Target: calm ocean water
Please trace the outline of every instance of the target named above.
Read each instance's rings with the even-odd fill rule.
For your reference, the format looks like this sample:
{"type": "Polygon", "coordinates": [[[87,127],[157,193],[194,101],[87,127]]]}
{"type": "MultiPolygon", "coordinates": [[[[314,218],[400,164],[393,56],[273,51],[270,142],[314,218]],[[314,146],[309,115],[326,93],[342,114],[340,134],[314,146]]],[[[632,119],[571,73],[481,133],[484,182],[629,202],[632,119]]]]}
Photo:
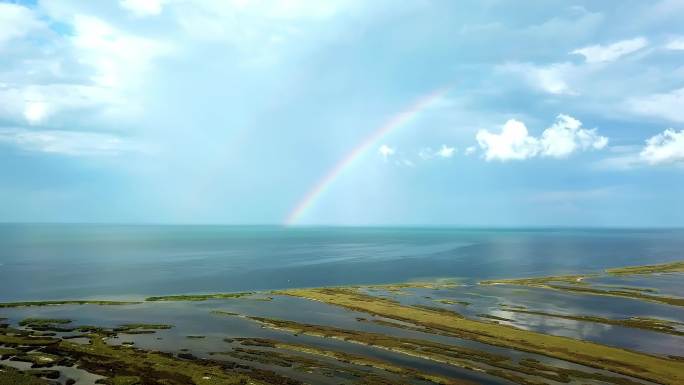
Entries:
{"type": "Polygon", "coordinates": [[[324,227],[298,228],[223,226],[123,226],[101,225],[8,225],[0,225],[0,301],[81,298],[127,298],[159,294],[274,289],[278,288],[389,282],[442,277],[459,277],[468,280],[584,272],[616,266],[665,262],[684,258],[684,229],[625,230],[589,229],[514,229],[412,228],[338,228],[324,227]]]}

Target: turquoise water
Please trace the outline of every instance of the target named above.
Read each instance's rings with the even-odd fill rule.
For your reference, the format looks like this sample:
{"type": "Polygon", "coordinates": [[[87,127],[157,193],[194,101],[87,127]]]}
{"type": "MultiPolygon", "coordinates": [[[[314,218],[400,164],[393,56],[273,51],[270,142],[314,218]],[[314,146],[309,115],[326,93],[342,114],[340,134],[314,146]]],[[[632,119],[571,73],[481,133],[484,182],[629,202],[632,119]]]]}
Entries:
{"type": "Polygon", "coordinates": [[[486,278],[518,277],[593,271],[607,267],[665,262],[684,258],[684,229],[493,229],[431,228],[350,228],[316,227],[289,228],[262,226],[123,226],[101,225],[7,225],[0,225],[0,301],[102,297],[124,298],[177,293],[255,290],[328,285],[384,283],[440,277],[460,277],[470,281],[486,278]]]}

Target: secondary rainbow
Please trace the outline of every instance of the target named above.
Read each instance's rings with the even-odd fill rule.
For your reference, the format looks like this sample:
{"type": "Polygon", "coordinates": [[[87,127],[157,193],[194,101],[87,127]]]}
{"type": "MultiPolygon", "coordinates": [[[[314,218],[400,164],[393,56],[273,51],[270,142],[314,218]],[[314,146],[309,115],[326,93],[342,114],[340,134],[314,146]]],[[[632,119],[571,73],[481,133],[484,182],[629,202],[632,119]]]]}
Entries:
{"type": "Polygon", "coordinates": [[[286,226],[295,224],[307,210],[313,206],[318,199],[341,174],[347,169],[369,149],[383,137],[397,128],[402,126],[415,117],[448,92],[452,87],[445,87],[436,90],[420,98],[414,103],[404,110],[388,119],[384,124],[370,134],[365,138],[345,156],[338,161],[304,196],[290,212],[285,221],[286,226]]]}

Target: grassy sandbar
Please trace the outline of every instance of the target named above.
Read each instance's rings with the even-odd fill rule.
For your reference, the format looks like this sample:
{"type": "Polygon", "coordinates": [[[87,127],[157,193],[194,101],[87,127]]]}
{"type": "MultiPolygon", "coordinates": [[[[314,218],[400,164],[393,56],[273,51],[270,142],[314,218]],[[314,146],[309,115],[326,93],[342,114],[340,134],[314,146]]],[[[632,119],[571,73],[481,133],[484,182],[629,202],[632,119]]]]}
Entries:
{"type": "Polygon", "coordinates": [[[379,298],[366,295],[352,289],[336,288],[332,289],[319,289],[283,290],[282,294],[306,298],[360,311],[453,333],[465,338],[492,345],[501,346],[544,355],[584,365],[665,384],[681,384],[684,380],[684,363],[660,357],[569,338],[549,335],[515,328],[509,326],[467,319],[450,314],[411,306],[406,306],[379,298]]]}

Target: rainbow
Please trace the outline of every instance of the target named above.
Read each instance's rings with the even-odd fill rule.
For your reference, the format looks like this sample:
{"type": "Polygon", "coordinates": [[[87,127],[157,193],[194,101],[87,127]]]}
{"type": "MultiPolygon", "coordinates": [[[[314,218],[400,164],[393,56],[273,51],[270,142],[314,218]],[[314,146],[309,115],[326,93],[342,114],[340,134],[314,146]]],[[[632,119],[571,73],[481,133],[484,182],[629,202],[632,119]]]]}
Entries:
{"type": "Polygon", "coordinates": [[[451,87],[445,87],[436,90],[420,98],[414,103],[404,110],[388,119],[384,124],[370,134],[365,138],[345,156],[338,161],[304,196],[290,212],[285,221],[285,225],[294,225],[308,209],[312,207],[315,203],[332,184],[335,180],[370,148],[383,137],[397,128],[402,126],[418,115],[436,101],[450,91],[451,87]]]}

